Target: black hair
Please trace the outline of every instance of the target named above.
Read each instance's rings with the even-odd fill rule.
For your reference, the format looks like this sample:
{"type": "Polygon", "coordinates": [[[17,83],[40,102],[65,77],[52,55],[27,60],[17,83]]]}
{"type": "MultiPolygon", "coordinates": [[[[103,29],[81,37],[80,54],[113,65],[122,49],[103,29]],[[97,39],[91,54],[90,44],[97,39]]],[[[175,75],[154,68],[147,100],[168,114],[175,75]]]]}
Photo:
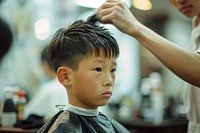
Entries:
{"type": "Polygon", "coordinates": [[[53,66],[50,60],[48,52],[48,46],[45,46],[42,51],[41,54],[41,61],[46,61],[52,69],[53,71],[53,66]]]}
{"type": "Polygon", "coordinates": [[[13,38],[13,34],[10,27],[4,20],[0,18],[0,42],[1,40],[0,49],[0,61],[6,53],[7,53],[10,48],[12,44],[13,38]]]}
{"type": "Polygon", "coordinates": [[[102,26],[100,26],[98,22],[98,18],[96,14],[89,16],[86,21],[82,20],[77,20],[66,29],[64,28],[59,29],[55,34],[50,43],[49,48],[49,53],[50,59],[54,67],[55,71],[61,66],[65,66],[66,65],[74,70],[78,68],[79,62],[86,56],[90,54],[95,53],[96,56],[100,56],[100,50],[102,49],[105,54],[106,59],[107,58],[115,57],[117,58],[119,54],[119,48],[116,40],[106,28],[102,26]]]}

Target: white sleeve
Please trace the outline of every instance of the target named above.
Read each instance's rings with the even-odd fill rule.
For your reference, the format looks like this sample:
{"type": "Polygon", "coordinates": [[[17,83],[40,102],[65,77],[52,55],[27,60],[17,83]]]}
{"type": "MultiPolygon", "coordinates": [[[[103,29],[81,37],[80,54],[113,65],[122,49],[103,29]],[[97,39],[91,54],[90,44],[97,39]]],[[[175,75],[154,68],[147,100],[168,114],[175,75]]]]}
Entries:
{"type": "Polygon", "coordinates": [[[24,114],[26,119],[30,114],[35,114],[37,115],[44,116],[45,113],[48,112],[49,107],[47,106],[49,106],[49,102],[50,100],[48,96],[48,92],[46,88],[41,88],[41,90],[39,90],[39,92],[31,99],[30,100],[26,105],[24,109],[24,114]]]}

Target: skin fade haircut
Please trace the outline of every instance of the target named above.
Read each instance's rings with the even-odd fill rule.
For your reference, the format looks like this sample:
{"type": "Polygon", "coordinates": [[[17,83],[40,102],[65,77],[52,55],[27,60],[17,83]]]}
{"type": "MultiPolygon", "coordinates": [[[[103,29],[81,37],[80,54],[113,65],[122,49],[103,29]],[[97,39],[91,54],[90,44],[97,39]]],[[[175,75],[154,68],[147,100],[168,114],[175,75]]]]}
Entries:
{"type": "Polygon", "coordinates": [[[106,59],[107,58],[118,57],[119,55],[119,48],[116,40],[106,28],[100,25],[98,17],[96,14],[92,14],[94,15],[89,16],[86,21],[82,20],[78,20],[71,24],[67,29],[63,28],[59,29],[54,35],[50,43],[48,52],[55,71],[61,66],[67,66],[74,70],[78,69],[79,62],[84,58],[94,53],[97,57],[100,56],[100,50],[103,50],[106,59]]]}

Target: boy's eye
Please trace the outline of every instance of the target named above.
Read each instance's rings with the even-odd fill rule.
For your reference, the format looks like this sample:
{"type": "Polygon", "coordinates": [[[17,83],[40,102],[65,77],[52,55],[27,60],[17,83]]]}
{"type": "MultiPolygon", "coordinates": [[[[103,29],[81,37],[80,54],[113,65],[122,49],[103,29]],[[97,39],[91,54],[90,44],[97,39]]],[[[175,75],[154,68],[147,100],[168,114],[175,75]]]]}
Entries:
{"type": "Polygon", "coordinates": [[[114,73],[116,72],[116,69],[112,69],[111,72],[114,73]]]}
{"type": "Polygon", "coordinates": [[[102,70],[102,68],[98,67],[99,68],[95,68],[95,69],[97,72],[101,72],[102,70]]]}

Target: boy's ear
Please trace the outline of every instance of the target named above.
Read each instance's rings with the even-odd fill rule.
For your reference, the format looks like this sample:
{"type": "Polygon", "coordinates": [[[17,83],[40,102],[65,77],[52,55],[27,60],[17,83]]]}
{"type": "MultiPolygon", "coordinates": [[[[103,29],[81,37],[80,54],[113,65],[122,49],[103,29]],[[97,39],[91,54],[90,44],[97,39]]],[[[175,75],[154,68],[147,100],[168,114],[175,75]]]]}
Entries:
{"type": "Polygon", "coordinates": [[[67,86],[71,85],[71,72],[72,70],[68,67],[59,67],[57,71],[57,73],[58,79],[60,83],[67,86]]]}

